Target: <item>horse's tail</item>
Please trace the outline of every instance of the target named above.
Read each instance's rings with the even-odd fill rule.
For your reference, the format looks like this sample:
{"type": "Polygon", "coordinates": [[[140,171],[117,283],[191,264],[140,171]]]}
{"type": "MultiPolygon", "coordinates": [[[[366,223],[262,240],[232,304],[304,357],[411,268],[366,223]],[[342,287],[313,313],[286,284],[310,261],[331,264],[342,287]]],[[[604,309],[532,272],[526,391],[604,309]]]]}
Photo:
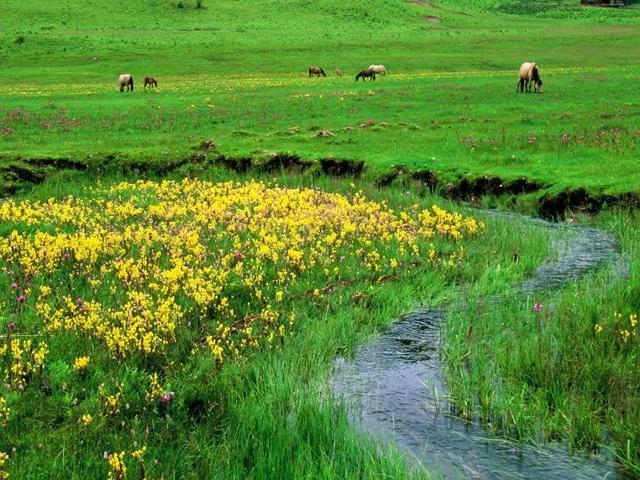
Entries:
{"type": "Polygon", "coordinates": [[[134,89],[134,82],[133,77],[130,77],[129,83],[131,91],[135,90],[134,89]]]}
{"type": "Polygon", "coordinates": [[[308,76],[311,77],[312,75],[312,70],[314,70],[310,67],[308,71],[308,76]]]}

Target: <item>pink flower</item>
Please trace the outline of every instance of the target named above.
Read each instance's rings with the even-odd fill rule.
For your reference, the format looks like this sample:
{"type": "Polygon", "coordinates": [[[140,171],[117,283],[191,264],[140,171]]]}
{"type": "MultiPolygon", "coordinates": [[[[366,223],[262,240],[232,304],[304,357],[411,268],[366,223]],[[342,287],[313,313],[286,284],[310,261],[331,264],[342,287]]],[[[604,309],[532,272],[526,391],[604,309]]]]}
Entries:
{"type": "Polygon", "coordinates": [[[17,282],[14,282],[11,287],[13,290],[17,290],[18,289],[18,285],[17,282]]]}
{"type": "Polygon", "coordinates": [[[69,260],[70,258],[70,254],[68,253],[64,253],[63,255],[63,259],[65,260],[69,260]]]}
{"type": "Polygon", "coordinates": [[[540,303],[535,303],[533,307],[533,311],[536,313],[540,313],[544,305],[540,303]]]}
{"type": "Polygon", "coordinates": [[[7,326],[8,330],[12,331],[16,330],[17,326],[15,322],[11,322],[7,324],[7,326]]]}
{"type": "Polygon", "coordinates": [[[20,303],[24,303],[26,299],[26,296],[24,295],[20,295],[17,297],[17,301],[20,303]]]}
{"type": "Polygon", "coordinates": [[[171,401],[175,396],[175,392],[165,392],[160,399],[160,403],[164,405],[166,405],[170,403],[171,401]]]}

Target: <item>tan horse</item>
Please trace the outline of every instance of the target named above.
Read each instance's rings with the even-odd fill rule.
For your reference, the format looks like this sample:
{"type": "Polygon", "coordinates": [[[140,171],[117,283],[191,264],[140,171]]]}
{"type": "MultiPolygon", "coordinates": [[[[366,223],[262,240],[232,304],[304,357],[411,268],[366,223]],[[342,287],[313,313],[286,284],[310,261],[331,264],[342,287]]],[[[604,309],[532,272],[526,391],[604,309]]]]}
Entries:
{"type": "Polygon", "coordinates": [[[379,74],[383,76],[386,76],[386,69],[384,65],[370,65],[368,68],[368,70],[372,70],[373,71],[377,74],[379,74]]]}
{"type": "Polygon", "coordinates": [[[326,78],[326,74],[324,70],[320,67],[316,66],[311,66],[308,71],[309,77],[311,77],[314,75],[317,77],[321,75],[326,78]]]}
{"type": "Polygon", "coordinates": [[[128,74],[123,74],[119,76],[118,81],[119,91],[122,92],[126,89],[128,91],[133,91],[134,89],[134,83],[132,75],[128,74]]]}
{"type": "Polygon", "coordinates": [[[343,75],[341,70],[336,68],[335,73],[337,77],[342,77],[343,75]]]}
{"type": "Polygon", "coordinates": [[[157,88],[158,84],[157,79],[156,79],[153,77],[145,77],[144,80],[144,88],[146,91],[147,87],[151,88],[152,87],[157,88]]]}
{"type": "Polygon", "coordinates": [[[531,92],[531,83],[533,82],[535,86],[535,93],[543,93],[543,83],[540,77],[539,70],[536,64],[532,62],[526,62],[521,65],[519,73],[519,79],[516,92],[531,92]]]}

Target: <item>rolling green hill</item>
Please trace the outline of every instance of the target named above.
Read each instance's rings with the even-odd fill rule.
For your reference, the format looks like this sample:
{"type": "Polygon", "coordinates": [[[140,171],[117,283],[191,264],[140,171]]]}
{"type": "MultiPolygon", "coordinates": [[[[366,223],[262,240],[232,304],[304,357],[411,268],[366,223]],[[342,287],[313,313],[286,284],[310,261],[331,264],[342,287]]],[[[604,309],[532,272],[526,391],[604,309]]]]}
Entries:
{"type": "Polygon", "coordinates": [[[436,172],[442,185],[469,177],[497,176],[506,181],[524,177],[552,192],[583,186],[594,195],[636,192],[640,181],[637,165],[640,82],[640,10],[634,7],[623,9],[584,8],[566,0],[538,2],[485,0],[472,2],[384,0],[374,3],[363,1],[204,1],[200,9],[194,1],[147,0],[125,4],[113,1],[7,1],[0,40],[0,96],[0,165],[6,190],[13,190],[25,176],[43,176],[31,159],[60,157],[99,166],[104,158],[115,164],[183,162],[203,140],[214,146],[206,156],[266,158],[276,153],[295,154],[308,161],[328,157],[365,161],[368,173],[380,175],[398,166],[436,172]],[[514,95],[518,68],[523,60],[538,62],[547,87],[544,95],[514,95]],[[390,74],[373,83],[353,82],[354,73],[372,63],[385,64],[390,74]],[[118,94],[115,83],[118,73],[133,73],[137,87],[132,94],[118,94]],[[141,81],[146,74],[160,78],[159,91],[143,92],[141,81]],[[322,65],[329,74],[329,78],[306,78],[309,65],[322,65]],[[338,79],[333,73],[336,67],[345,73],[338,79]]]}

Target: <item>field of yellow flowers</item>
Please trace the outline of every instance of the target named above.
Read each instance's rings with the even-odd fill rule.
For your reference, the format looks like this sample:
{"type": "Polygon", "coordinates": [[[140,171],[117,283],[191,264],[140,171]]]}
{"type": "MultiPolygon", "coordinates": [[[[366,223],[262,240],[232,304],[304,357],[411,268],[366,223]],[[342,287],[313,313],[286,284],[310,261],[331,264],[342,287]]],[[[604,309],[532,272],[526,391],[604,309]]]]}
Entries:
{"type": "MultiPolygon", "coordinates": [[[[82,432],[123,424],[135,412],[134,419],[167,412],[181,394],[171,389],[172,377],[195,357],[208,359],[208,376],[215,376],[225,364],[245,361],[252,352],[283,348],[296,331],[297,305],[302,298],[314,302],[336,289],[360,282],[374,284],[387,282],[419,266],[436,271],[456,272],[465,260],[465,242],[485,229],[483,222],[434,206],[426,210],[416,205],[396,211],[383,201],[372,201],[354,188],[346,194],[326,192],[315,188],[287,187],[257,181],[219,182],[185,179],[178,181],[135,181],[91,188],[83,195],[52,198],[43,201],[7,200],[0,203],[0,221],[8,233],[0,238],[1,291],[0,370],[0,421],[3,425],[24,423],[25,404],[32,401],[33,391],[52,395],[57,387],[69,393],[63,423],[82,432]],[[132,394],[123,377],[123,368],[136,370],[137,393],[132,394]]],[[[104,453],[104,469],[112,479],[125,479],[128,465],[145,473],[144,447],[134,441],[127,452],[104,453]]],[[[0,472],[6,477],[16,452],[6,437],[0,441],[0,472]]]]}

